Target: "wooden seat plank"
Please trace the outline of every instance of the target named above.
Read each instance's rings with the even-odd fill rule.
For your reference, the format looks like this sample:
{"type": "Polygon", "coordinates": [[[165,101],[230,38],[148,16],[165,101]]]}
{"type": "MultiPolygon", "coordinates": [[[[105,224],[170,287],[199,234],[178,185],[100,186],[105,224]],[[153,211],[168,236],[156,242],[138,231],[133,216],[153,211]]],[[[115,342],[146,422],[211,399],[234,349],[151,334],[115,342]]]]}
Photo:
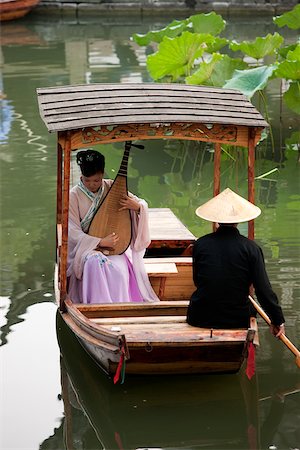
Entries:
{"type": "MultiPolygon", "coordinates": [[[[205,342],[228,341],[244,341],[247,333],[247,329],[227,330],[213,330],[212,335],[210,329],[206,329],[194,327],[184,322],[178,323],[156,323],[155,329],[151,323],[134,323],[119,324],[120,332],[124,334],[128,343],[136,342],[156,344],[170,342],[181,342],[194,344],[196,343],[205,342]]],[[[106,325],[100,324],[105,328],[110,329],[112,325],[110,324],[106,325]]]]}
{"type": "Polygon", "coordinates": [[[169,256],[167,257],[158,258],[152,257],[145,257],[143,261],[144,261],[144,264],[154,264],[169,263],[173,263],[177,266],[185,265],[189,266],[188,265],[192,264],[192,257],[182,256],[169,256]]]}
{"type": "Polygon", "coordinates": [[[145,265],[146,271],[147,272],[149,276],[160,277],[176,275],[178,272],[177,267],[176,269],[176,264],[171,262],[165,263],[166,262],[162,262],[160,263],[153,263],[155,264],[148,263],[145,265]]]}
{"type": "Polygon", "coordinates": [[[186,322],[186,318],[185,314],[180,316],[155,316],[149,317],[145,316],[135,317],[137,316],[132,317],[114,318],[100,318],[90,319],[94,322],[101,325],[107,325],[130,324],[142,324],[173,323],[182,323],[186,322]]]}

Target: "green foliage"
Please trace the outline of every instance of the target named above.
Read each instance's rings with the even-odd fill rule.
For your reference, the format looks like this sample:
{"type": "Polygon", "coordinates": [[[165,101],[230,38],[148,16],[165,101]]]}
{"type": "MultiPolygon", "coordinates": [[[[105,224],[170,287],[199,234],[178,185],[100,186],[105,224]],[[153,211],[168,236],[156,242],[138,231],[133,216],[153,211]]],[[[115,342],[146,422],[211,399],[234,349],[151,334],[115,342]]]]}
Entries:
{"type": "Polygon", "coordinates": [[[292,61],[300,61],[300,43],[298,43],[292,50],[291,48],[287,54],[286,59],[292,61]]]}
{"type": "Polygon", "coordinates": [[[168,37],[172,38],[177,36],[187,29],[187,20],[177,21],[179,20],[174,20],[166,27],[162,29],[154,31],[150,31],[146,34],[134,34],[133,39],[138,45],[142,46],[146,46],[153,42],[160,43],[164,37],[168,37]]]}
{"type": "Polygon", "coordinates": [[[207,63],[201,63],[199,69],[191,76],[186,78],[186,82],[189,84],[203,84],[211,86],[221,87],[225,84],[227,80],[231,79],[233,74],[235,70],[240,69],[242,70],[248,67],[246,63],[240,59],[235,59],[231,58],[227,55],[223,55],[216,53],[212,55],[211,60],[207,63]]]}
{"type": "Polygon", "coordinates": [[[290,137],[285,140],[285,144],[287,149],[290,150],[299,151],[300,149],[300,131],[295,131],[297,132],[293,132],[290,137]]]}
{"type": "Polygon", "coordinates": [[[204,13],[191,16],[188,20],[188,24],[192,24],[193,30],[196,33],[209,33],[215,36],[219,35],[224,29],[226,25],[226,21],[219,15],[214,12],[209,12],[211,13],[205,14],[204,13]]]}
{"type": "Polygon", "coordinates": [[[275,66],[274,65],[270,66],[262,66],[251,69],[245,70],[236,70],[234,73],[232,79],[225,83],[224,88],[232,89],[236,89],[240,91],[249,98],[253,96],[256,91],[261,90],[266,86],[268,80],[271,76],[274,70],[275,66]]]}
{"type": "MultiPolygon", "coordinates": [[[[163,80],[237,89],[244,93],[247,97],[252,98],[255,92],[263,90],[271,78],[279,78],[292,82],[288,91],[284,94],[283,99],[286,105],[295,112],[299,112],[299,86],[296,82],[300,80],[300,41],[283,46],[284,39],[278,32],[262,37],[258,37],[253,41],[244,41],[239,43],[235,41],[229,41],[225,38],[218,36],[225,28],[226,24],[225,20],[214,12],[206,14],[197,14],[180,21],[175,20],[166,27],[160,30],[152,31],[144,35],[134,35],[133,39],[140,45],[148,45],[153,42],[159,44],[156,53],[147,56],[147,69],[154,80],[163,80]],[[259,61],[263,60],[258,67],[250,68],[242,58],[232,58],[219,52],[227,43],[233,52],[239,51],[259,61]],[[275,55],[276,61],[270,63],[264,60],[269,55],[275,55]]],[[[293,29],[300,28],[300,4],[293,9],[293,10],[273,19],[275,24],[280,27],[286,25],[293,29]]]]}
{"type": "Polygon", "coordinates": [[[171,39],[166,36],[159,45],[158,51],[147,58],[147,67],[153,79],[156,80],[160,79],[166,76],[171,76],[173,81],[184,75],[186,76],[190,74],[192,68],[195,60],[201,56],[202,56],[207,42],[212,42],[214,38],[208,34],[198,34],[187,32],[183,32],[181,36],[171,39]]]}
{"type": "Polygon", "coordinates": [[[279,48],[282,44],[284,40],[283,37],[276,32],[273,35],[269,34],[264,37],[258,37],[252,42],[248,41],[244,41],[238,44],[236,41],[231,42],[229,46],[232,51],[241,51],[245,54],[249,56],[258,60],[263,58],[267,55],[274,53],[275,49],[279,48]]]}
{"type": "Polygon", "coordinates": [[[199,69],[196,70],[193,75],[190,76],[186,78],[187,85],[188,84],[196,84],[200,85],[205,83],[211,76],[215,66],[222,58],[222,55],[215,52],[209,62],[204,62],[200,63],[199,69]]]}
{"type": "Polygon", "coordinates": [[[289,50],[286,55],[286,59],[279,64],[274,74],[277,78],[283,78],[289,80],[300,80],[300,44],[297,44],[294,48],[289,50]]]}
{"type": "MultiPolygon", "coordinates": [[[[151,31],[145,34],[133,34],[132,38],[139,46],[146,46],[153,42],[160,43],[166,37],[173,38],[179,35],[185,31],[188,31],[196,33],[204,34],[208,33],[214,36],[216,36],[225,28],[226,24],[225,20],[219,15],[214,12],[206,14],[203,13],[195,15],[183,20],[174,20],[166,27],[159,30],[151,31]]],[[[224,43],[220,38],[219,43],[220,46],[226,45],[227,41],[224,43]]]]}
{"type": "Polygon", "coordinates": [[[277,55],[284,59],[288,56],[287,55],[289,52],[294,50],[299,44],[295,43],[293,43],[293,44],[279,48],[276,51],[277,55]]]}
{"type": "Polygon", "coordinates": [[[300,6],[298,3],[292,10],[285,13],[280,16],[274,17],[273,20],[275,24],[279,27],[287,26],[288,28],[293,29],[299,29],[300,27],[300,6]]]}
{"type": "Polygon", "coordinates": [[[286,60],[281,63],[278,66],[274,74],[276,77],[280,78],[284,78],[288,80],[300,80],[300,61],[290,61],[286,60]]]}
{"type": "Polygon", "coordinates": [[[211,43],[209,42],[207,42],[206,52],[209,53],[213,53],[218,51],[222,48],[227,45],[229,41],[225,38],[216,37],[216,35],[211,43]]]}
{"type": "Polygon", "coordinates": [[[290,84],[288,91],[284,93],[283,97],[285,102],[289,108],[293,111],[298,114],[300,114],[300,82],[298,81],[299,82],[294,82],[290,84]]]}

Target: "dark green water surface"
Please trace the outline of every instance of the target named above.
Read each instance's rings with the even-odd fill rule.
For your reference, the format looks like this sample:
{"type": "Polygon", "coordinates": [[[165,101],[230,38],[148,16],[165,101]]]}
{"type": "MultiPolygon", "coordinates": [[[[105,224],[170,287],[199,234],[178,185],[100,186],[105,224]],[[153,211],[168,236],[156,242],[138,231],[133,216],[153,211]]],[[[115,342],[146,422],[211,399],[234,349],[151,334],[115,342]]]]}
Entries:
{"type": "MultiPolygon", "coordinates": [[[[62,21],[58,17],[30,18],[12,23],[4,23],[1,28],[2,89],[0,142],[1,180],[1,356],[0,449],[139,449],[143,448],[198,449],[248,449],[263,448],[300,449],[300,380],[294,357],[284,345],[271,337],[266,325],[260,320],[260,347],[257,357],[257,376],[250,384],[240,375],[143,379],[126,379],[124,385],[115,386],[98,371],[59,322],[59,338],[64,354],[62,369],[56,334],[56,310],[53,291],[53,274],[55,254],[56,145],[54,135],[49,135],[39,116],[35,89],[39,87],[98,82],[150,82],[145,65],[146,51],[130,41],[130,34],[163,27],[170,20],[107,17],[78,23],[74,20],[62,21]]],[[[256,202],[263,212],[256,222],[256,239],[263,248],[271,282],[281,302],[286,318],[287,335],[300,348],[300,299],[299,284],[300,204],[298,151],[287,141],[292,133],[299,130],[299,119],[280,105],[278,84],[274,83],[267,90],[269,113],[272,121],[275,144],[273,149],[270,140],[262,142],[257,149],[256,176],[278,168],[269,177],[256,181],[256,202]]],[[[132,150],[129,169],[129,189],[148,201],[150,207],[170,207],[195,235],[200,236],[210,231],[210,226],[194,216],[195,208],[212,196],[213,155],[211,146],[173,141],[147,141],[145,150],[132,150]]],[[[223,153],[221,188],[229,187],[242,195],[247,193],[247,153],[232,149],[229,156],[223,153]]],[[[226,34],[238,41],[273,32],[270,18],[249,17],[229,20],[226,34]]],[[[120,164],[123,145],[98,147],[106,155],[108,176],[113,177],[120,164]]],[[[295,39],[295,32],[285,32],[287,41],[295,39]]],[[[246,234],[246,227],[242,224],[240,231],[246,234]]]]}

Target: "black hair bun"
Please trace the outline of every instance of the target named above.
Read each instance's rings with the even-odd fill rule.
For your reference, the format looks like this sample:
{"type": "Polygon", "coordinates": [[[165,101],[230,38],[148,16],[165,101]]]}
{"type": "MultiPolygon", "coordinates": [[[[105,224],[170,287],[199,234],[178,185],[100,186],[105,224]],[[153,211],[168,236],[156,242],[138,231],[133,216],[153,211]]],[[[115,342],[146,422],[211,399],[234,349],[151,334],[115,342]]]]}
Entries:
{"type": "Polygon", "coordinates": [[[90,149],[85,150],[77,152],[76,161],[80,168],[83,175],[88,177],[100,172],[104,173],[105,160],[103,155],[97,151],[90,149]]]}
{"type": "Polygon", "coordinates": [[[78,152],[77,155],[76,160],[79,165],[81,165],[85,163],[94,163],[97,161],[101,160],[103,157],[103,155],[95,150],[94,150],[89,149],[78,152]]]}

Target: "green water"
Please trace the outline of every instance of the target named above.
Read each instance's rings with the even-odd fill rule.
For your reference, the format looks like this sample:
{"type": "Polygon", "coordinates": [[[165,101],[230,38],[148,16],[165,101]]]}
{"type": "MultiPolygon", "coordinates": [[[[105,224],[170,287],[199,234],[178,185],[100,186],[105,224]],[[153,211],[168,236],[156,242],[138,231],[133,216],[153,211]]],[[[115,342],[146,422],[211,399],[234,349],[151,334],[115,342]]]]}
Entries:
{"type": "MultiPolygon", "coordinates": [[[[264,323],[260,320],[260,348],[257,358],[257,380],[244,388],[242,376],[181,377],[174,379],[126,380],[124,386],[114,386],[99,373],[64,329],[59,333],[64,352],[65,364],[81,405],[70,388],[62,401],[60,354],[56,336],[56,309],[53,292],[53,273],[55,254],[55,233],[56,148],[55,136],[48,134],[39,116],[35,91],[37,87],[96,82],[150,82],[145,65],[145,50],[130,42],[130,34],[162,27],[170,20],[130,18],[94,18],[78,23],[73,19],[63,21],[58,17],[33,17],[1,26],[2,98],[1,151],[1,324],[2,338],[1,357],[1,449],[126,448],[205,448],[220,449],[259,448],[250,444],[260,435],[260,448],[267,448],[273,444],[279,449],[300,448],[300,380],[293,355],[282,344],[271,337],[264,323]]],[[[287,146],[289,136],[299,129],[299,119],[284,108],[280,117],[279,87],[274,82],[267,91],[270,118],[272,122],[275,144],[273,150],[270,141],[263,142],[257,150],[256,175],[278,168],[268,179],[256,181],[256,200],[263,212],[256,222],[256,238],[263,248],[270,279],[285,311],[287,335],[299,348],[300,340],[299,249],[300,237],[298,152],[287,146]]],[[[212,195],[213,154],[209,145],[164,141],[147,141],[145,151],[132,150],[129,169],[129,186],[131,191],[146,199],[151,207],[170,207],[195,235],[203,235],[211,228],[195,216],[194,209],[212,195]]],[[[230,156],[223,155],[221,183],[246,196],[247,185],[246,153],[232,149],[230,156]]],[[[250,39],[273,31],[270,20],[255,18],[238,18],[228,22],[227,35],[237,40],[250,39]]],[[[122,145],[101,147],[107,159],[107,175],[113,177],[120,164],[122,145]]],[[[296,38],[294,32],[285,32],[287,40],[296,38]]],[[[240,226],[241,232],[246,232],[245,226],[240,226]]]]}

